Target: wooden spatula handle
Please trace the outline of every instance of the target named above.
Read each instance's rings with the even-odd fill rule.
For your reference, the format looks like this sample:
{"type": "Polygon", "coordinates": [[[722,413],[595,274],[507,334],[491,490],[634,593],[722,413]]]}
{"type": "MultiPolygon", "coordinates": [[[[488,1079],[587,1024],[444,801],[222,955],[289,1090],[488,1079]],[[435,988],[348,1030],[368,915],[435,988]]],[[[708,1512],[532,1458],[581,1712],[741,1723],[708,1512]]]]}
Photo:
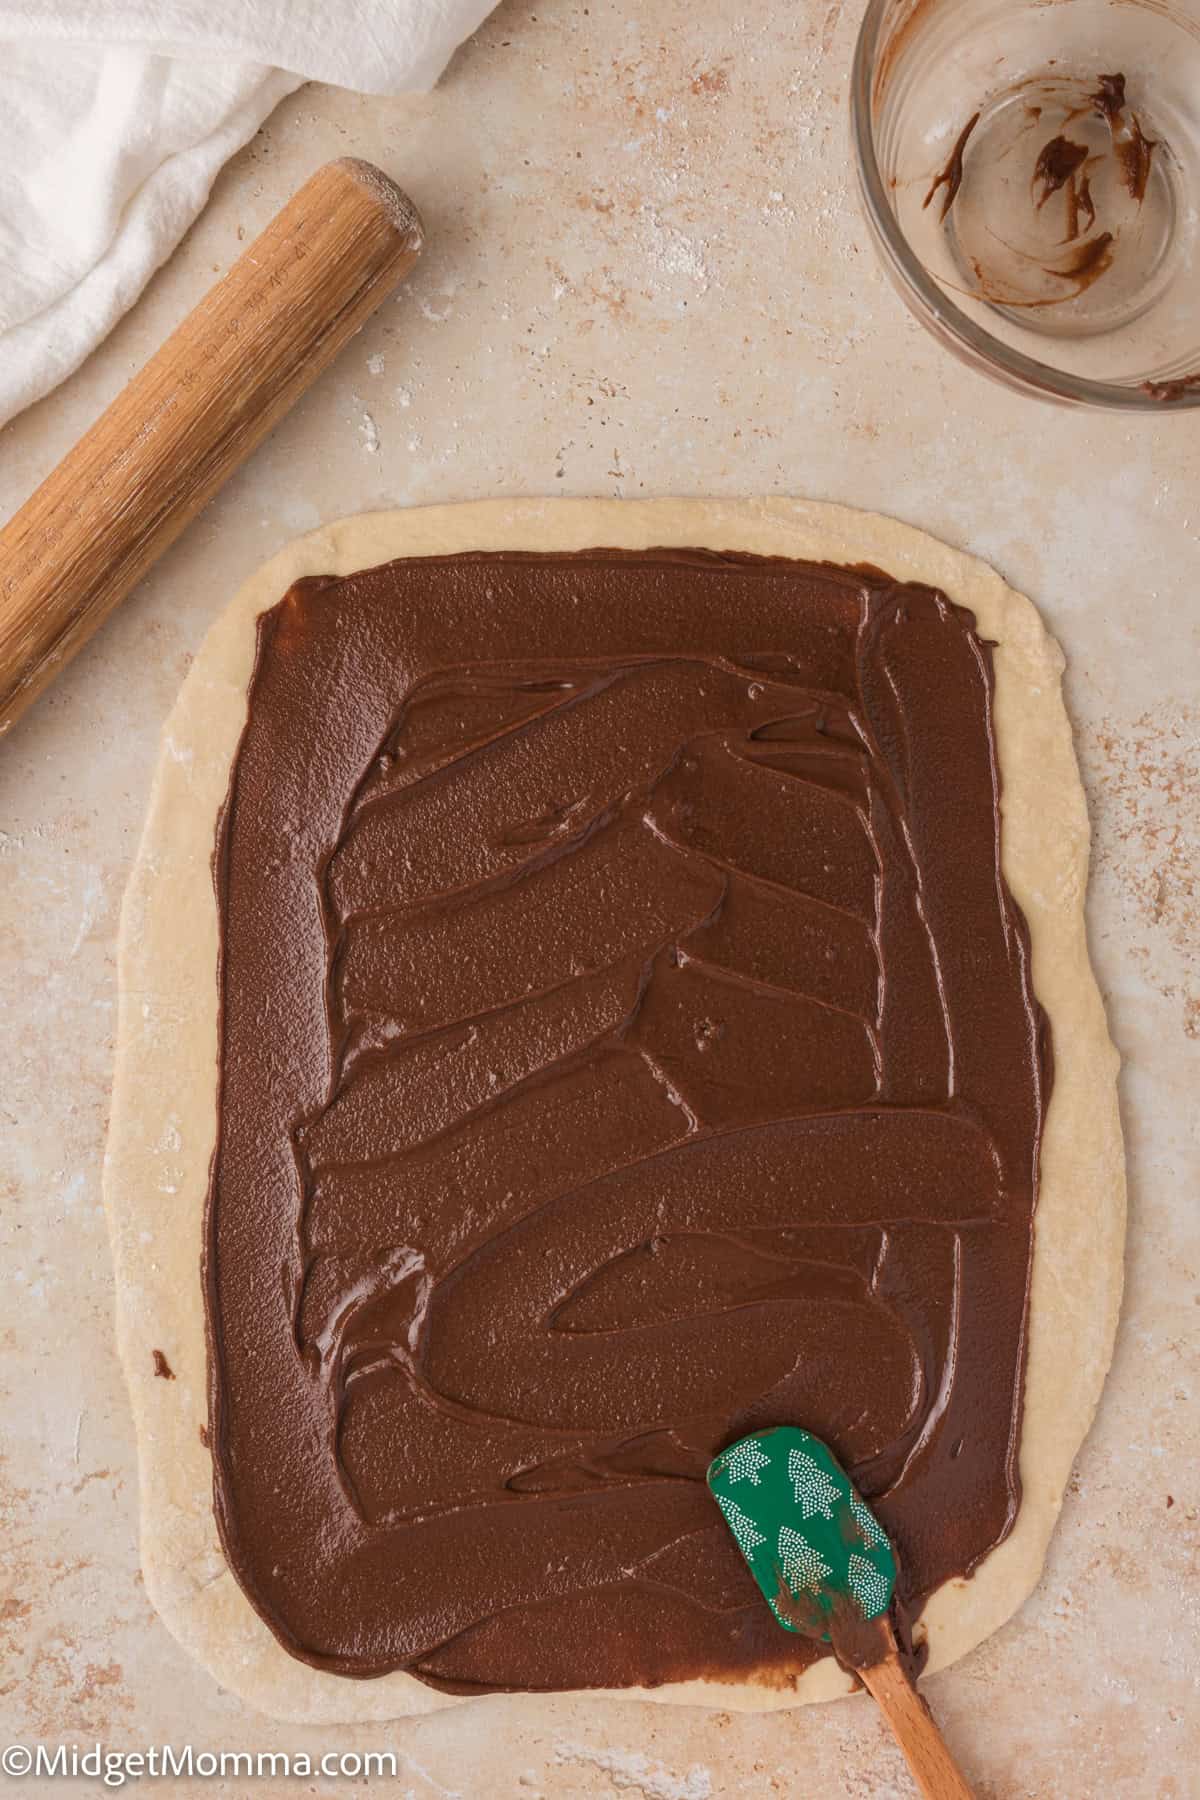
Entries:
{"type": "Polygon", "coordinates": [[[923,1796],[928,1800],[973,1800],[972,1791],[953,1759],[923,1698],[909,1680],[897,1655],[893,1654],[874,1666],[857,1670],[859,1677],[875,1698],[891,1729],[923,1796]]]}
{"type": "Polygon", "coordinates": [[[0,731],[2,735],[318,375],[417,259],[423,237],[419,214],[403,192],[371,164],[346,158],[322,167],[289,202],[0,532],[0,731]]]}

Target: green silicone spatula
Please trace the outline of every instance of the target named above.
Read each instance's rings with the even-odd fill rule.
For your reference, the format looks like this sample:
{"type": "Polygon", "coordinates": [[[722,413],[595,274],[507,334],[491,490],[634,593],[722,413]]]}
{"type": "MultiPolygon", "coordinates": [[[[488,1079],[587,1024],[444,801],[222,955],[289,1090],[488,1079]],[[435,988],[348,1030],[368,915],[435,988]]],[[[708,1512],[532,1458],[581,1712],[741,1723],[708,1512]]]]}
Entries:
{"type": "Polygon", "coordinates": [[[888,1614],[896,1579],[896,1564],[888,1537],[827,1447],[805,1430],[784,1426],[745,1437],[715,1457],[708,1470],[708,1486],[780,1627],[830,1644],[842,1665],[852,1670],[876,1699],[926,1800],[972,1800],[971,1790],[953,1760],[926,1705],[903,1668],[888,1614]]]}

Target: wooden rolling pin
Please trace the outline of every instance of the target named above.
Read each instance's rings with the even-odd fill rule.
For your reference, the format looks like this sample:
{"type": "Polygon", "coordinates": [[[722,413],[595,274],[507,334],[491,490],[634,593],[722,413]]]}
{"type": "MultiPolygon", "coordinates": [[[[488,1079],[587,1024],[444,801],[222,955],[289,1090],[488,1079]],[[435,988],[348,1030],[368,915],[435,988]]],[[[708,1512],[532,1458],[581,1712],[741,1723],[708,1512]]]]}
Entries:
{"type": "Polygon", "coordinates": [[[347,158],[323,166],[288,203],[0,532],[0,732],[2,736],[299,397],[412,266],[423,243],[420,217],[408,197],[373,164],[347,158]]]}

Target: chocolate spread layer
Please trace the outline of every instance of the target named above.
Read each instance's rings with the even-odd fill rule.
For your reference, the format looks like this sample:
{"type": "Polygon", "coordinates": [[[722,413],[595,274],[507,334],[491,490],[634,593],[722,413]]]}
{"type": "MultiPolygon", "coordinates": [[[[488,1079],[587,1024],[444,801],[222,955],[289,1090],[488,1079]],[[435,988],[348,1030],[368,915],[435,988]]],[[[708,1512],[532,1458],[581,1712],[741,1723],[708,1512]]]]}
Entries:
{"type": "Polygon", "coordinates": [[[728,1441],[759,1427],[799,1423],[828,1441],[895,1540],[905,1607],[973,1568],[1010,1530],[1020,1498],[1016,1462],[1040,1127],[1051,1067],[1046,1027],[1030,986],[1028,932],[1002,877],[990,652],[965,609],[874,571],[697,551],[482,554],[401,560],[343,580],[302,580],[265,617],[215,862],[222,946],[219,1128],[207,1222],[206,1272],[216,1513],[230,1563],[251,1601],[294,1655],[347,1676],[405,1669],[450,1691],[642,1685],[702,1676],[790,1681],[820,1650],[777,1629],[707,1492],[705,1466],[728,1441]]]}

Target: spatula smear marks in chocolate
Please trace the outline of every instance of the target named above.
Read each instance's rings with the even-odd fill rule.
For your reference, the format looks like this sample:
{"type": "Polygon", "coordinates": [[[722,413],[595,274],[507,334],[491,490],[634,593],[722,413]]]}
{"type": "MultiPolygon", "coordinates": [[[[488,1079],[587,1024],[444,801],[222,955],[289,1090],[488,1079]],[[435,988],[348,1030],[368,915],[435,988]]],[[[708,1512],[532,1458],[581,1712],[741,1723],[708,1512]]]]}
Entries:
{"type": "Polygon", "coordinates": [[[217,1516],[237,1579],[289,1650],[323,1668],[361,1677],[400,1667],[445,1690],[643,1685],[700,1676],[786,1680],[821,1650],[776,1630],[704,1489],[707,1463],[726,1443],[764,1426],[802,1421],[834,1447],[897,1546],[905,1608],[976,1565],[1008,1532],[1020,1501],[1016,1464],[1039,1137],[1051,1066],[1047,1033],[1030,985],[1028,932],[1002,877],[990,653],[965,609],[874,571],[699,551],[474,554],[398,561],[340,581],[300,581],[265,618],[216,860],[222,943],[221,1107],[206,1234],[217,1516]]]}

